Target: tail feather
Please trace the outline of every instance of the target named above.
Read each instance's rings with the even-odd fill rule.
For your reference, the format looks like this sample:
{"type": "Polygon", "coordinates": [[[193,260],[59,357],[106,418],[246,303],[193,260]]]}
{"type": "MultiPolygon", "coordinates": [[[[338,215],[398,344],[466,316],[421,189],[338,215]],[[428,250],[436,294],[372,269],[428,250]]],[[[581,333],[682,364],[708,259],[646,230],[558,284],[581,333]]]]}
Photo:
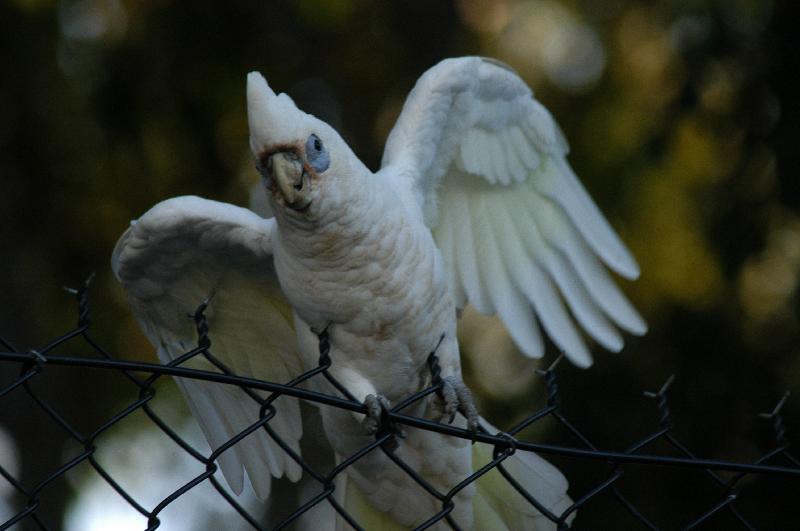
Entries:
{"type": "MultiPolygon", "coordinates": [[[[502,475],[497,469],[493,469],[477,481],[477,491],[473,502],[476,516],[476,529],[498,529],[543,531],[557,529],[557,525],[544,515],[524,498],[502,475]],[[504,525],[498,528],[495,518],[499,518],[504,525]],[[490,519],[483,524],[483,518],[490,519]],[[486,528],[492,521],[496,523],[486,528]]],[[[526,492],[557,517],[573,504],[567,493],[568,481],[558,469],[541,457],[531,452],[518,451],[503,462],[503,467],[520,485],[526,492]]],[[[473,469],[477,469],[492,460],[492,447],[482,444],[474,444],[473,449],[473,469]]],[[[498,431],[481,418],[481,423],[491,431],[498,431]]],[[[570,517],[570,523],[574,516],[574,512],[570,517]]]]}
{"type": "MultiPolygon", "coordinates": [[[[496,468],[477,479],[475,495],[472,500],[474,513],[473,530],[512,531],[556,531],[557,525],[537,509],[510,484],[496,468]]],[[[557,517],[571,506],[573,502],[567,493],[568,483],[565,477],[557,468],[541,457],[531,452],[519,451],[503,461],[503,467],[520,485],[526,492],[557,517]]],[[[376,509],[344,474],[338,478],[337,487],[338,500],[365,530],[400,531],[407,529],[391,519],[389,514],[376,509]]],[[[473,470],[476,471],[493,459],[491,446],[478,443],[472,446],[473,470]]],[[[348,528],[339,516],[335,530],[348,528]]],[[[447,523],[442,522],[431,529],[451,529],[447,523]]],[[[483,425],[493,432],[498,431],[481,418],[483,425]]],[[[571,523],[574,513],[567,520],[571,523]]]]}

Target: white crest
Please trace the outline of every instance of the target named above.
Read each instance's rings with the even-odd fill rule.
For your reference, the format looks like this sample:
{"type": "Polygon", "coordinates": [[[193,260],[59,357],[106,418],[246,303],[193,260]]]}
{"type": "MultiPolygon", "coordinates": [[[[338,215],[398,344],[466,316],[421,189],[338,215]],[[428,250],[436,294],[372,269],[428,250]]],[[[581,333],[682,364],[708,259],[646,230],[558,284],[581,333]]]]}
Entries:
{"type": "Polygon", "coordinates": [[[285,93],[276,94],[269,86],[264,77],[259,72],[250,72],[247,77],[247,98],[248,118],[250,133],[250,146],[253,153],[256,157],[265,149],[278,145],[284,145],[297,143],[305,141],[310,116],[298,109],[291,98],[285,93]]]}

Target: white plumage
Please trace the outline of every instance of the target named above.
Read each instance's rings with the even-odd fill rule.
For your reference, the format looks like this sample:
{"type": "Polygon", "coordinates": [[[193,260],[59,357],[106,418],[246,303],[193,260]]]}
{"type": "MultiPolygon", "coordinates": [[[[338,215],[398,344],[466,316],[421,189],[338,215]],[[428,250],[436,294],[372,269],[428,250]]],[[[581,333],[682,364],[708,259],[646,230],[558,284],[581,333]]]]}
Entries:
{"type": "MultiPolygon", "coordinates": [[[[522,352],[536,358],[544,353],[542,329],[575,364],[586,367],[592,360],[580,329],[608,350],[619,351],[624,344],[617,326],[637,335],[646,332],[645,324],[608,275],[601,262],[625,278],[638,277],[638,267],[567,164],[567,143],[552,117],[513,70],[493,60],[471,57],[443,61],[420,77],[388,139],[380,172],[371,173],[330,126],[298,109],[286,94],[276,95],[258,73],[247,76],[251,149],[263,174],[273,219],[263,219],[244,209],[193,197],[174,198],[157,205],[131,226],[118,243],[112,262],[115,273],[127,290],[136,316],[165,363],[192,347],[195,334],[186,314],[214,292],[208,311],[212,352],[236,373],[282,383],[317,365],[317,333],[327,328],[331,339],[332,373],[359,401],[378,394],[394,403],[431,383],[425,360],[436,345],[444,376],[457,385],[461,378],[456,329],[456,309],[471,303],[479,312],[499,315],[522,352]]],[[[371,452],[347,470],[336,490],[340,500],[368,523],[386,529],[418,525],[441,507],[380,452],[371,452]]],[[[496,476],[491,475],[457,494],[454,516],[463,528],[552,529],[553,525],[496,476]]],[[[395,452],[444,492],[491,458],[482,447],[411,428],[395,452]]],[[[237,388],[182,381],[183,390],[213,448],[217,448],[258,419],[258,405],[237,388]]],[[[268,497],[271,477],[299,478],[302,470],[260,429],[220,455],[220,467],[233,490],[240,492],[245,471],[260,497],[268,497]]],[[[509,470],[556,514],[570,505],[565,478],[537,455],[516,455],[509,459],[509,470]]],[[[344,459],[372,440],[359,415],[321,408],[322,428],[338,459],[344,459]]],[[[281,397],[271,426],[298,452],[303,429],[296,399],[281,397]]],[[[411,413],[436,418],[443,406],[435,398],[411,408],[411,413]]],[[[332,529],[343,524],[328,512],[332,529]]]]}
{"type": "Polygon", "coordinates": [[[584,343],[562,302],[563,297],[580,325],[595,339],[609,350],[620,350],[623,341],[606,319],[634,334],[644,334],[647,326],[597,262],[598,258],[623,277],[633,279],[640,273],[637,265],[566,162],[567,144],[555,121],[516,74],[498,63],[478,58],[447,59],[424,74],[408,98],[398,123],[391,133],[384,155],[383,167],[411,165],[419,170],[414,184],[424,208],[426,223],[432,230],[451,272],[450,281],[457,304],[472,303],[481,313],[500,315],[518,347],[527,355],[540,358],[544,348],[535,320],[530,318],[532,308],[548,334],[576,365],[587,366],[592,362],[584,343]]]}

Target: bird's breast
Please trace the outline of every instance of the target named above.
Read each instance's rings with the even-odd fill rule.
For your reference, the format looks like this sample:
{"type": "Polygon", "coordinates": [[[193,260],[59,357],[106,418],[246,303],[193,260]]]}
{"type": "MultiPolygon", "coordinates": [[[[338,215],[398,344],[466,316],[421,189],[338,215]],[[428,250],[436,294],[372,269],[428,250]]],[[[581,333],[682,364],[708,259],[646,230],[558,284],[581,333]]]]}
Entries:
{"type": "Polygon", "coordinates": [[[412,370],[435,347],[442,334],[455,334],[455,312],[441,264],[442,259],[428,229],[414,220],[397,204],[363,212],[358,222],[345,220],[304,235],[303,254],[291,251],[298,245],[275,245],[275,264],[281,284],[291,304],[302,320],[318,331],[332,324],[336,329],[331,338],[339,338],[340,348],[351,350],[350,356],[366,360],[384,358],[386,352],[412,370]]]}

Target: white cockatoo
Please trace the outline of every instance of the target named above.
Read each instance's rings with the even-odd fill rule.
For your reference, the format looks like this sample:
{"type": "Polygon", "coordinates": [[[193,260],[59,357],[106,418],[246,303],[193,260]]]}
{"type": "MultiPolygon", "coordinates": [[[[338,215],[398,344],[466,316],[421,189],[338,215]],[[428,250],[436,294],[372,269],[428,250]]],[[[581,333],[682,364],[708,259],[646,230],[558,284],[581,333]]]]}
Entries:
{"type": "MultiPolygon", "coordinates": [[[[638,266],[566,162],[568,147],[555,121],[515,72],[497,61],[476,57],[446,59],[426,72],[411,92],[387,142],[380,171],[370,172],[331,126],[297,108],[288,95],[275,93],[259,73],[247,75],[247,99],[251,149],[274,217],[264,218],[246,209],[193,196],[164,200],[134,222],[117,243],[112,262],[115,274],[127,290],[135,315],[165,363],[195,346],[195,329],[187,315],[213,292],[207,311],[212,353],[236,374],[285,383],[319,363],[318,335],[324,331],[330,339],[331,373],[371,413],[367,415],[321,406],[322,429],[338,461],[347,458],[372,441],[381,410],[432,384],[427,358],[435,350],[446,386],[404,412],[430,418],[450,420],[457,409],[456,425],[473,427],[479,420],[462,380],[456,331],[458,311],[471,303],[481,314],[498,314],[522,353],[539,358],[545,350],[540,326],[573,363],[586,368],[592,360],[579,328],[608,350],[619,351],[624,343],[617,327],[639,336],[647,326],[608,275],[601,262],[625,278],[637,278],[638,266]]],[[[430,495],[382,452],[373,450],[338,475],[336,497],[366,529],[402,529],[419,525],[442,509],[442,502],[430,495]]],[[[394,453],[441,492],[446,492],[492,458],[488,446],[407,427],[394,453]]],[[[554,525],[494,472],[457,492],[452,516],[462,529],[555,529],[554,525]]],[[[259,405],[237,387],[182,379],[179,383],[212,448],[217,448],[258,420],[259,405]]],[[[242,491],[245,473],[259,497],[268,498],[273,476],[299,481],[302,468],[260,428],[219,455],[219,466],[233,491],[242,491]]],[[[558,515],[571,505],[564,476],[539,456],[519,451],[505,462],[512,475],[546,508],[558,515]]],[[[297,399],[281,395],[269,426],[297,453],[304,426],[297,399]]],[[[340,528],[344,522],[331,511],[312,526],[340,528]]],[[[207,361],[194,357],[188,365],[215,370],[207,361]]]]}

